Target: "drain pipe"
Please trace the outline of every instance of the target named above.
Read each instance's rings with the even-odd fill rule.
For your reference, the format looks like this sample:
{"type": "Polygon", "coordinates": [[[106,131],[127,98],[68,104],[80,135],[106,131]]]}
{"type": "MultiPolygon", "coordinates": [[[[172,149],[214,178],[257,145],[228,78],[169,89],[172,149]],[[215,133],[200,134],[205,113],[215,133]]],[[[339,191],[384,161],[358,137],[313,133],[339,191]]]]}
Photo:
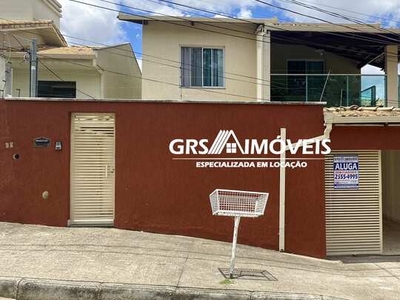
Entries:
{"type": "MultiPolygon", "coordinates": [[[[286,158],[286,153],[287,149],[284,150],[286,151],[282,151],[280,155],[280,180],[279,197],[280,201],[279,210],[279,251],[285,251],[285,198],[286,176],[286,169],[283,165],[285,164],[286,158]]],[[[281,128],[280,130],[280,134],[281,138],[285,143],[286,141],[286,128],[281,128]]]]}
{"type": "MultiPolygon", "coordinates": [[[[288,145],[285,150],[280,155],[280,177],[279,200],[279,251],[284,252],[285,250],[285,204],[286,200],[285,196],[286,186],[286,168],[284,167],[286,160],[286,153],[289,149],[288,145]]],[[[301,146],[314,144],[319,141],[330,138],[330,134],[332,129],[332,123],[325,120],[325,129],[323,135],[318,136],[310,139],[305,143],[301,143],[301,146]]],[[[286,143],[286,128],[280,128],[280,138],[286,143]]]]}

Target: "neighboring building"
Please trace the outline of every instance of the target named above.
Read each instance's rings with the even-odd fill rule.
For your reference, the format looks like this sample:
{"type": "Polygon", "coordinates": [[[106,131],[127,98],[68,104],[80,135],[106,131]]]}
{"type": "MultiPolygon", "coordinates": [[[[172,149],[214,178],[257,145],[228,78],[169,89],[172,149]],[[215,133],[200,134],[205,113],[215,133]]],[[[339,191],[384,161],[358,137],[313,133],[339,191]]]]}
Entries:
{"type": "Polygon", "coordinates": [[[62,16],[62,7],[60,3],[56,0],[3,0],[1,6],[0,19],[4,21],[5,20],[25,21],[29,20],[33,21],[48,20],[52,21],[56,28],[59,29],[60,27],[60,19],[62,16]]]}
{"type": "Polygon", "coordinates": [[[29,50],[32,39],[36,39],[38,47],[38,97],[93,99],[141,99],[141,72],[132,48],[129,43],[105,47],[69,46],[59,29],[59,19],[61,15],[61,6],[57,1],[39,0],[31,0],[24,4],[20,1],[7,1],[5,10],[0,12],[0,41],[3,46],[0,50],[0,79],[4,84],[0,88],[0,96],[23,97],[30,97],[30,73],[29,50]],[[18,19],[18,13],[15,13],[19,8],[21,12],[18,19]]]}
{"type": "Polygon", "coordinates": [[[279,23],[276,19],[263,20],[259,19],[240,20],[224,18],[182,18],[158,16],[145,17],[120,14],[118,19],[143,24],[143,52],[148,58],[143,61],[143,76],[151,80],[143,81],[143,99],[206,100],[279,101],[317,101],[327,102],[329,106],[364,105],[388,104],[398,106],[398,78],[397,74],[398,54],[398,29],[383,29],[377,24],[372,25],[279,23]],[[361,76],[360,69],[368,64],[384,68],[387,75],[361,76]]]}
{"type": "MultiPolygon", "coordinates": [[[[92,99],[141,99],[141,75],[131,45],[128,43],[109,47],[56,47],[40,48],[38,52],[39,61],[38,68],[38,97],[69,98],[92,99]]],[[[29,63],[23,60],[25,53],[21,52],[14,52],[11,59],[13,74],[13,97],[29,97],[29,63]]]]}

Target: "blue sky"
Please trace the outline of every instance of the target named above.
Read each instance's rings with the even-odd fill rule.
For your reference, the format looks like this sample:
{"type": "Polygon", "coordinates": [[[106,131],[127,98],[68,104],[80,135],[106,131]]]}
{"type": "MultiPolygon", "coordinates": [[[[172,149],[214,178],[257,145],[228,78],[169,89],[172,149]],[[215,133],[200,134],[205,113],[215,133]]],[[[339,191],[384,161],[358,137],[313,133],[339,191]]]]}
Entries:
{"type": "Polygon", "coordinates": [[[63,6],[63,17],[61,21],[61,29],[71,44],[83,44],[90,45],[101,44],[110,45],[125,42],[131,42],[139,60],[141,56],[141,25],[134,24],[117,20],[117,11],[121,11],[140,15],[149,14],[169,15],[185,17],[189,16],[196,17],[200,16],[213,17],[220,15],[227,15],[239,18],[269,18],[276,17],[282,22],[320,22],[316,18],[326,20],[330,22],[341,23],[350,22],[342,18],[329,15],[312,8],[307,8],[303,5],[312,5],[324,10],[369,23],[380,23],[386,27],[400,27],[400,0],[338,0],[334,1],[328,0],[298,0],[296,5],[292,0],[261,0],[265,3],[261,3],[254,0],[123,0],[77,0],[86,4],[78,3],[68,0],[58,0],[63,6]],[[108,9],[94,7],[87,4],[107,7],[108,9]],[[182,7],[179,3],[193,8],[182,7]],[[205,14],[204,10],[213,12],[205,14]],[[277,7],[270,7],[266,3],[277,7]]]}

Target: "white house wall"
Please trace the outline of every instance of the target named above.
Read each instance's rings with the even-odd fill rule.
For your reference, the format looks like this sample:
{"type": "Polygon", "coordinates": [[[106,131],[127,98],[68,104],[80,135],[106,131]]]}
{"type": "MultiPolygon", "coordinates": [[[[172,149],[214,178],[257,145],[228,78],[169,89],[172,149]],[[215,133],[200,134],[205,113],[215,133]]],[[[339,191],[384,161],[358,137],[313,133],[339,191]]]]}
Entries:
{"type": "Polygon", "coordinates": [[[195,22],[193,26],[188,22],[175,22],[179,25],[163,22],[151,22],[143,27],[143,53],[147,54],[143,58],[143,80],[142,87],[143,99],[193,100],[243,100],[247,101],[256,100],[256,37],[255,32],[256,26],[252,24],[235,24],[217,23],[213,25],[205,25],[195,22]],[[180,76],[181,46],[206,47],[224,47],[225,73],[225,88],[180,88],[180,76]],[[219,29],[212,26],[225,27],[232,30],[219,29]],[[232,35],[244,37],[245,38],[233,37],[232,35]],[[221,32],[221,34],[209,31],[221,32]]]}
{"type": "MultiPolygon", "coordinates": [[[[91,70],[70,70],[66,69],[62,70],[61,69],[51,68],[57,75],[65,81],[75,81],[77,89],[76,96],[79,99],[90,99],[89,95],[95,98],[101,98],[101,78],[99,73],[95,69],[91,70]]],[[[18,97],[18,96],[25,97],[29,97],[29,77],[28,68],[16,68],[13,73],[13,96],[18,97]],[[18,89],[21,91],[19,95],[18,89]]],[[[38,79],[41,80],[62,81],[61,80],[44,68],[39,66],[39,72],[38,79]]]]}
{"type": "Polygon", "coordinates": [[[102,83],[103,87],[103,97],[111,99],[141,99],[141,72],[131,48],[130,44],[120,45],[120,46],[104,48],[104,49],[97,50],[97,63],[102,71],[103,75],[102,83]]]}
{"type": "Polygon", "coordinates": [[[383,186],[383,216],[394,221],[400,222],[400,187],[399,183],[400,173],[400,151],[383,151],[382,154],[382,164],[383,186]]]}

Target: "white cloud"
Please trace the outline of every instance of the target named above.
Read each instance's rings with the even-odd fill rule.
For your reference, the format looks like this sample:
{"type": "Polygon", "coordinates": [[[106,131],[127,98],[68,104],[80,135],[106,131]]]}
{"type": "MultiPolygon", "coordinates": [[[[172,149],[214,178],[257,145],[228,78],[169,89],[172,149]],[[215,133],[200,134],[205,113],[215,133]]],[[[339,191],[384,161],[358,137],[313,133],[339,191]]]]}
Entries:
{"type": "Polygon", "coordinates": [[[185,16],[184,12],[180,9],[169,5],[166,3],[154,1],[140,0],[122,0],[120,1],[124,6],[124,11],[129,10],[136,14],[143,15],[147,14],[154,15],[159,15],[180,16],[185,16]]]}
{"type": "MultiPolygon", "coordinates": [[[[247,14],[252,11],[249,8],[258,6],[257,2],[250,0],[204,0],[200,1],[196,0],[170,0],[176,4],[171,4],[161,1],[151,0],[153,1],[143,0],[122,0],[123,4],[152,12],[152,14],[163,14],[177,16],[194,16],[205,15],[212,17],[215,15],[222,15],[227,14],[232,15],[237,10],[244,9],[248,10],[247,14]]],[[[145,12],[137,10],[138,13],[144,14],[145,12]]]]}
{"type": "Polygon", "coordinates": [[[226,18],[224,19],[228,18],[226,15],[217,14],[212,17],[214,18],[226,18]]]}
{"type": "Polygon", "coordinates": [[[252,11],[250,9],[246,8],[241,8],[239,13],[238,14],[238,18],[248,19],[252,18],[252,11]]]}
{"type": "MultiPolygon", "coordinates": [[[[84,41],[76,40],[66,37],[69,42],[88,45],[95,45],[95,42],[106,44],[112,44],[119,43],[126,40],[124,32],[121,27],[122,22],[117,19],[117,12],[94,7],[66,0],[58,0],[62,5],[62,10],[63,16],[61,20],[61,30],[63,34],[86,40],[84,41]]],[[[117,5],[108,4],[92,0],[88,0],[85,2],[118,10],[117,5]]]]}

